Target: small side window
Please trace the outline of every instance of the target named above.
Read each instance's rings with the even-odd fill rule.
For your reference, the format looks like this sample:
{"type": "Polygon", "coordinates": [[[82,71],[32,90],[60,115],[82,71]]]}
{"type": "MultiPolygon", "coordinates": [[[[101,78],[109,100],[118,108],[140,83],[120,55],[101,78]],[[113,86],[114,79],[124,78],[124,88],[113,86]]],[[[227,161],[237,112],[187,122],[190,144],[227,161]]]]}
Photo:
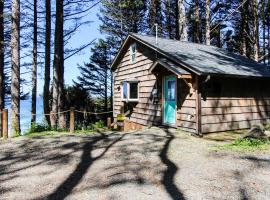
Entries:
{"type": "Polygon", "coordinates": [[[129,85],[129,100],[135,101],[138,100],[138,82],[130,82],[129,85]]]}
{"type": "Polygon", "coordinates": [[[127,100],[128,98],[128,83],[127,82],[123,82],[122,89],[122,98],[123,100],[127,100]]]}
{"type": "Polygon", "coordinates": [[[137,81],[124,81],[122,84],[122,100],[124,101],[137,102],[139,98],[139,85],[137,81]]]}
{"type": "Polygon", "coordinates": [[[132,44],[130,48],[131,58],[131,63],[135,63],[136,61],[136,43],[132,44]]]}

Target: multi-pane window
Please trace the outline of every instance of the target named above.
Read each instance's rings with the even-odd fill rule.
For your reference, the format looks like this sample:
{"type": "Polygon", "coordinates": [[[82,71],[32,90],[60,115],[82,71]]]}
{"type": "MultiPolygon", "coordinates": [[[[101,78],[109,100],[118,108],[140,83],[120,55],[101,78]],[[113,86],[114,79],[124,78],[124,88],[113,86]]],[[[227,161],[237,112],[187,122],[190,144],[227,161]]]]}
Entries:
{"type": "Polygon", "coordinates": [[[124,81],[122,84],[122,100],[127,101],[138,101],[139,97],[139,92],[138,87],[139,89],[138,82],[136,81],[124,81]]]}
{"type": "Polygon", "coordinates": [[[136,43],[132,44],[130,48],[131,56],[131,63],[135,63],[136,61],[136,43]]]}

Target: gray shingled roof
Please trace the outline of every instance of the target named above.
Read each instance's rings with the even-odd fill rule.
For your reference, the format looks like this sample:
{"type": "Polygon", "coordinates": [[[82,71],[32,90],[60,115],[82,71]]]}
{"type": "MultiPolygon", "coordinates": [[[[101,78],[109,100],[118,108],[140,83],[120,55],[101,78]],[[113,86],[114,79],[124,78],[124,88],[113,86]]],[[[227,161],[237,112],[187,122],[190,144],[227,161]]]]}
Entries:
{"type": "Polygon", "coordinates": [[[151,67],[152,69],[150,70],[153,70],[157,65],[158,64],[159,64],[165,67],[169,70],[178,75],[187,74],[191,74],[191,73],[185,70],[174,63],[165,58],[161,58],[157,60],[151,67]]]}
{"type": "Polygon", "coordinates": [[[177,62],[182,63],[192,70],[200,74],[219,74],[239,76],[262,77],[270,77],[270,68],[265,65],[256,62],[243,56],[231,53],[223,49],[212,46],[203,45],[189,42],[181,42],[179,41],[161,38],[158,38],[158,43],[156,46],[156,38],[152,36],[147,36],[136,34],[130,34],[131,37],[138,40],[163,53],[168,57],[177,62]]]}

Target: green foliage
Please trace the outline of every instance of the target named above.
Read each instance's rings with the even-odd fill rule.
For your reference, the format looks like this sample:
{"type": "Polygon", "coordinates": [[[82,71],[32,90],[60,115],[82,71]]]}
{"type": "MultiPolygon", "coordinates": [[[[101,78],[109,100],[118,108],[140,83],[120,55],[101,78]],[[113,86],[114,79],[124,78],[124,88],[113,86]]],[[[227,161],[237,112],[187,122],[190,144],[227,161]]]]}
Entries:
{"type": "Polygon", "coordinates": [[[26,131],[25,135],[27,135],[33,133],[38,133],[46,131],[50,131],[51,129],[48,125],[41,123],[32,123],[30,128],[26,131]]]}
{"type": "Polygon", "coordinates": [[[93,127],[96,128],[104,128],[104,126],[105,126],[103,121],[101,120],[100,120],[94,124],[93,127]]]}
{"type": "Polygon", "coordinates": [[[267,131],[270,131],[270,123],[268,124],[263,128],[267,131]]]}
{"type": "Polygon", "coordinates": [[[104,0],[102,2],[102,6],[100,11],[101,15],[99,15],[99,19],[101,20],[102,24],[100,27],[102,32],[112,37],[116,41],[114,42],[116,49],[122,43],[118,41],[123,40],[129,32],[134,32],[136,33],[145,31],[146,25],[145,21],[146,7],[146,1],[140,0],[104,0]]]}
{"type": "Polygon", "coordinates": [[[269,150],[270,148],[270,141],[266,139],[239,139],[229,143],[218,147],[221,149],[227,150],[242,151],[260,151],[269,150]]]}

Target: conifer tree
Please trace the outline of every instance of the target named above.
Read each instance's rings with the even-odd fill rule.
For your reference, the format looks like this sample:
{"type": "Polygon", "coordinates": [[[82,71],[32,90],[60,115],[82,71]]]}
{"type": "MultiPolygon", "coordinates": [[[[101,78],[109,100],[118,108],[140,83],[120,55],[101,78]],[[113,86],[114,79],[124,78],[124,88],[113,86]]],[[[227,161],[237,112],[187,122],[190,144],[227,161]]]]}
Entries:
{"type": "Polygon", "coordinates": [[[146,2],[143,0],[103,0],[102,3],[102,7],[100,11],[99,19],[100,19],[102,23],[100,27],[101,28],[101,32],[113,37],[115,41],[114,43],[118,48],[122,42],[125,38],[129,32],[139,33],[140,32],[144,32],[146,28],[145,18],[146,8],[146,2]]]}
{"type": "Polygon", "coordinates": [[[11,79],[11,111],[12,109],[11,118],[11,122],[12,126],[11,137],[20,134],[20,1],[18,0],[12,0],[12,24],[11,45],[11,52],[12,56],[11,61],[12,70],[11,79]]]}
{"type": "MultiPolygon", "coordinates": [[[[4,90],[5,85],[4,80],[4,49],[5,51],[4,42],[4,1],[2,0],[0,0],[0,113],[4,106],[4,90]]],[[[1,121],[0,123],[1,125],[1,121]]]]}
{"type": "Polygon", "coordinates": [[[75,82],[76,85],[82,87],[88,91],[91,95],[92,96],[97,96],[103,99],[104,99],[104,110],[107,111],[109,107],[108,106],[109,93],[110,89],[109,88],[109,84],[111,80],[110,65],[110,47],[107,43],[107,42],[101,39],[100,39],[92,49],[91,48],[92,55],[90,58],[90,62],[84,65],[85,66],[80,66],[79,68],[81,72],[81,76],[78,77],[78,82],[75,82]]]}

